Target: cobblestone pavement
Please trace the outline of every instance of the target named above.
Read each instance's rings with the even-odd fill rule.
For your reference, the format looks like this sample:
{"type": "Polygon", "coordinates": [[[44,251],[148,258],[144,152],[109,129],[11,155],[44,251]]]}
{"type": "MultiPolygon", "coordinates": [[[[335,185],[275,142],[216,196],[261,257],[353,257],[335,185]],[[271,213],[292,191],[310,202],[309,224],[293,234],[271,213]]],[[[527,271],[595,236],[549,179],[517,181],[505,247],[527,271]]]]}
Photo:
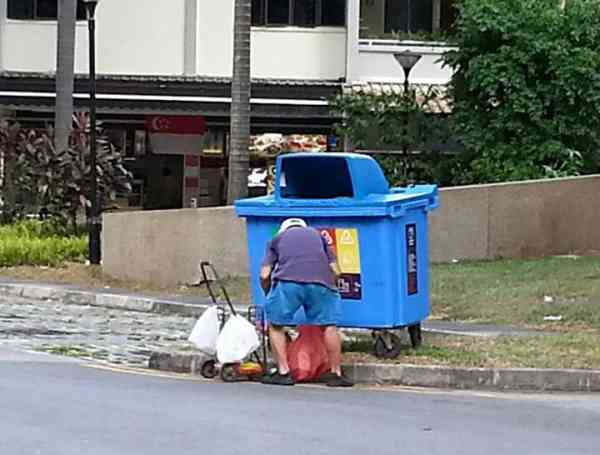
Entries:
{"type": "Polygon", "coordinates": [[[10,298],[0,297],[0,345],[32,350],[37,350],[92,359],[102,362],[135,366],[147,366],[149,356],[152,351],[191,350],[191,346],[186,340],[195,322],[194,318],[175,315],[163,315],[78,305],[67,305],[50,301],[46,302],[34,301],[21,298],[10,298]]]}

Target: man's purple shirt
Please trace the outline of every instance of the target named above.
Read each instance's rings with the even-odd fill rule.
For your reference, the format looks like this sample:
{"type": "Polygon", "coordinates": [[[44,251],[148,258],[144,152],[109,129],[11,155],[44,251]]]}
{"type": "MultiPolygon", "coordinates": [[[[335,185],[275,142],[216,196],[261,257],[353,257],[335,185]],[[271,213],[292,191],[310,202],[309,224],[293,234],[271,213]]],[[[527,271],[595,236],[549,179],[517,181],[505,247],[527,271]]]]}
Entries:
{"type": "Polygon", "coordinates": [[[335,278],[330,266],[336,259],[334,254],[318,231],[313,228],[293,227],[278,235],[268,243],[262,266],[273,266],[273,280],[318,284],[337,290],[335,283],[335,278]]]}

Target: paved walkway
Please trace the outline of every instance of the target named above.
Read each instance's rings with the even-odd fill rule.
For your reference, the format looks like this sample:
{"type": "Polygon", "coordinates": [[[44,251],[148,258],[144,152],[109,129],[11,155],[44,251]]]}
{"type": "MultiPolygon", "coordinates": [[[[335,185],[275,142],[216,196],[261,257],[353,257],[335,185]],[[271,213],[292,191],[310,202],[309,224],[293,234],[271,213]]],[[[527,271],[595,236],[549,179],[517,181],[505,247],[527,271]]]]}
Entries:
{"type": "MultiPolygon", "coordinates": [[[[154,301],[173,304],[173,313],[189,314],[189,311],[181,312],[176,308],[176,304],[189,305],[211,305],[210,299],[206,298],[190,296],[147,295],[130,293],[130,291],[111,288],[96,289],[92,288],[85,288],[73,285],[41,283],[8,279],[0,277],[0,286],[8,284],[24,284],[46,288],[51,287],[63,291],[79,291],[126,298],[136,301],[143,300],[154,301]]],[[[471,336],[531,336],[538,335],[543,332],[507,326],[475,323],[429,320],[423,323],[424,330],[429,332],[471,336]]],[[[246,308],[244,304],[234,303],[239,308],[246,308]]]]}
{"type": "MultiPolygon", "coordinates": [[[[205,305],[207,301],[192,298],[143,296],[112,289],[95,290],[83,289],[73,286],[29,283],[29,294],[36,294],[37,286],[46,291],[51,287],[50,294],[46,292],[29,298],[0,294],[0,344],[27,349],[71,354],[79,357],[96,359],[103,362],[139,366],[146,366],[151,352],[180,351],[193,350],[187,339],[197,317],[188,312],[190,304],[205,305]],[[132,301],[143,299],[162,299],[161,313],[156,313],[120,308],[110,308],[111,299],[102,299],[94,305],[79,303],[77,298],[72,298],[67,302],[61,298],[61,292],[78,290],[90,294],[97,293],[131,297],[132,301]],[[185,314],[178,314],[178,304],[186,304],[185,314]],[[44,298],[44,295],[51,295],[52,299],[44,298]],[[54,288],[61,291],[54,294],[54,288]],[[166,304],[168,312],[163,311],[166,304]]],[[[483,336],[529,336],[537,333],[506,327],[435,321],[428,321],[424,323],[424,331],[460,335],[483,336]]],[[[0,280],[0,285],[16,282],[7,280],[0,280]]]]}
{"type": "Polygon", "coordinates": [[[425,321],[423,325],[424,330],[430,332],[457,335],[493,337],[496,336],[534,336],[542,334],[549,334],[546,332],[524,329],[508,326],[460,322],[444,321],[439,321],[433,320],[431,321],[425,321]]]}
{"type": "Polygon", "coordinates": [[[152,351],[184,350],[191,348],[186,340],[194,324],[195,318],[173,315],[165,315],[72,304],[67,305],[56,302],[45,302],[13,297],[0,297],[0,345],[16,347],[26,349],[65,353],[70,350],[79,357],[95,359],[103,362],[136,366],[147,366],[148,359],[152,351]]]}

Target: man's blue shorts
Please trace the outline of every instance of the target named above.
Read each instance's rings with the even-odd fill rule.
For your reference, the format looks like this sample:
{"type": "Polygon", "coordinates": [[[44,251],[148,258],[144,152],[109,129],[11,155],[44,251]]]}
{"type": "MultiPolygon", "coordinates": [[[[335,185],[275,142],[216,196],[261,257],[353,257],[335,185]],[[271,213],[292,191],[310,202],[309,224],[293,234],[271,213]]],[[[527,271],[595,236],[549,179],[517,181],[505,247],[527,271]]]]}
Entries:
{"type": "Polygon", "coordinates": [[[294,316],[300,308],[304,309],[306,317],[306,324],[310,325],[325,326],[337,325],[341,315],[341,299],[339,293],[325,286],[317,284],[300,283],[287,281],[276,281],[268,295],[265,309],[268,321],[275,325],[287,326],[295,325],[294,316]]]}

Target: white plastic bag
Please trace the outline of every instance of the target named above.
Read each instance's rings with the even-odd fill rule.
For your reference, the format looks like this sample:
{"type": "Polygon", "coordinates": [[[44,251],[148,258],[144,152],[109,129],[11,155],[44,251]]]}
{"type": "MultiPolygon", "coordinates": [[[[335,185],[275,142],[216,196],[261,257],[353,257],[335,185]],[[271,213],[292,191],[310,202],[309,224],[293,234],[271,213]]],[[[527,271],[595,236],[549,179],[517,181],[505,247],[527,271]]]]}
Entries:
{"type": "Polygon", "coordinates": [[[253,323],[238,315],[230,317],[217,338],[217,358],[220,363],[233,363],[241,361],[260,346],[259,338],[253,323]]]}
{"type": "Polygon", "coordinates": [[[219,321],[217,307],[210,307],[203,313],[196,323],[188,339],[191,342],[201,351],[206,354],[212,356],[216,354],[217,338],[219,334],[219,321]]]}

